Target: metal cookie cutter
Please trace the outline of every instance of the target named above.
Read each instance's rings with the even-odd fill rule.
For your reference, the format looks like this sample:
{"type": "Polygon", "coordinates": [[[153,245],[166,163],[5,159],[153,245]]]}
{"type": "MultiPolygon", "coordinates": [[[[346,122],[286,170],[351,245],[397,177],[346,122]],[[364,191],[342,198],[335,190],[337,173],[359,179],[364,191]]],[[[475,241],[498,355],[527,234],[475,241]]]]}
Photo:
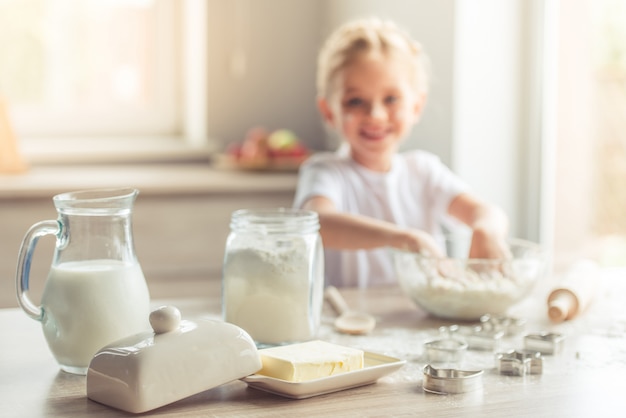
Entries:
{"type": "Polygon", "coordinates": [[[501,339],[504,335],[504,331],[494,331],[480,328],[473,333],[465,336],[465,338],[469,345],[469,349],[482,350],[493,350],[499,347],[501,339]]]}
{"type": "Polygon", "coordinates": [[[520,351],[509,351],[504,353],[498,353],[496,356],[496,365],[500,374],[522,376],[529,374],[542,374],[543,360],[540,352],[520,351]]]}
{"type": "Polygon", "coordinates": [[[504,335],[504,331],[498,330],[485,329],[481,326],[464,326],[452,325],[448,327],[439,327],[440,334],[447,335],[451,338],[457,338],[467,342],[469,349],[476,350],[495,350],[499,345],[501,340],[504,335]]]}
{"type": "Polygon", "coordinates": [[[429,362],[433,363],[456,364],[460,364],[468,347],[467,343],[458,339],[452,338],[446,338],[444,339],[436,340],[427,342],[424,344],[425,352],[429,362]]]}
{"type": "Polygon", "coordinates": [[[563,334],[553,333],[540,333],[538,334],[529,334],[524,337],[524,345],[526,350],[533,351],[537,351],[543,354],[553,354],[561,350],[564,338],[563,334]]]}
{"type": "Polygon", "coordinates": [[[495,331],[503,331],[508,336],[520,334],[524,329],[526,325],[526,320],[522,318],[518,318],[487,314],[486,314],[480,317],[481,325],[483,329],[495,331]]]}
{"type": "Polygon", "coordinates": [[[430,365],[426,365],[423,369],[423,389],[429,392],[439,394],[451,394],[462,393],[476,390],[482,387],[482,380],[483,370],[473,371],[466,371],[454,369],[436,369],[430,365]]]}
{"type": "Polygon", "coordinates": [[[439,332],[443,337],[448,338],[453,338],[468,335],[478,331],[482,328],[478,325],[470,326],[465,325],[461,326],[456,324],[448,326],[443,326],[439,327],[439,332]]]}

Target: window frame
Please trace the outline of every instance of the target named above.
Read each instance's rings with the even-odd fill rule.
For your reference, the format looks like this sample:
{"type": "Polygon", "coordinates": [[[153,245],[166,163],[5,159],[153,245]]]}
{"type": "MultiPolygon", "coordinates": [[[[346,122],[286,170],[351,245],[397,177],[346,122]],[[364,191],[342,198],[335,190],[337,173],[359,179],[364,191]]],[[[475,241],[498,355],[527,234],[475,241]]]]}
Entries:
{"type": "MultiPolygon", "coordinates": [[[[131,132],[123,135],[68,135],[58,136],[37,134],[18,136],[18,146],[27,162],[32,165],[45,164],[135,162],[195,160],[208,158],[209,154],[217,148],[217,141],[209,139],[207,121],[207,77],[208,65],[207,36],[208,6],[204,0],[182,0],[173,31],[180,39],[181,48],[177,52],[181,61],[177,74],[172,74],[168,66],[164,66],[166,72],[159,75],[159,79],[177,79],[175,89],[168,89],[175,94],[179,94],[180,99],[169,97],[179,115],[178,126],[173,134],[131,132]]],[[[158,42],[177,42],[166,34],[159,34],[158,42]]],[[[159,11],[158,19],[167,18],[171,8],[167,7],[159,11]]]]}

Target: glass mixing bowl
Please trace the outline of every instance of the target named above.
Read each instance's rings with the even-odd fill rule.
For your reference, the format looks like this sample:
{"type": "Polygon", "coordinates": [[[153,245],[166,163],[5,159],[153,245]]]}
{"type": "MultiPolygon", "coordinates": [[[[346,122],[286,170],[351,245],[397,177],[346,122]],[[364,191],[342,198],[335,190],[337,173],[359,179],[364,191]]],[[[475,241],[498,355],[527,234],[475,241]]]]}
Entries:
{"type": "Polygon", "coordinates": [[[419,306],[431,314],[441,318],[465,320],[477,320],[484,314],[503,314],[511,307],[526,297],[540,278],[545,275],[546,267],[545,255],[539,245],[522,239],[509,239],[509,245],[513,257],[505,259],[468,259],[469,238],[449,237],[446,242],[447,258],[437,258],[400,250],[392,249],[394,266],[399,283],[404,292],[419,306]]]}

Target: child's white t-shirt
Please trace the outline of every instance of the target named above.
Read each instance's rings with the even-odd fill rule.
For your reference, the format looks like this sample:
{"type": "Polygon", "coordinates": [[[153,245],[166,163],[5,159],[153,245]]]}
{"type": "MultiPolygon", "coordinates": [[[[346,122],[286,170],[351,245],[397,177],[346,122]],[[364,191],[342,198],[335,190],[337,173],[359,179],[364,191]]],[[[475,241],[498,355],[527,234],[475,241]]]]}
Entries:
{"type": "MultiPolygon", "coordinates": [[[[334,203],[338,211],[363,215],[391,222],[400,226],[420,229],[433,235],[438,242],[443,242],[442,225],[452,220],[446,212],[450,203],[456,196],[468,189],[467,185],[441,162],[437,156],[425,151],[415,150],[394,155],[390,171],[384,173],[372,171],[358,164],[344,152],[320,153],[309,158],[300,168],[294,207],[301,207],[305,201],[314,196],[324,196],[334,203]]],[[[369,250],[358,250],[354,251],[325,249],[325,271],[326,283],[330,285],[363,287],[396,283],[391,256],[388,247],[369,250]]]]}

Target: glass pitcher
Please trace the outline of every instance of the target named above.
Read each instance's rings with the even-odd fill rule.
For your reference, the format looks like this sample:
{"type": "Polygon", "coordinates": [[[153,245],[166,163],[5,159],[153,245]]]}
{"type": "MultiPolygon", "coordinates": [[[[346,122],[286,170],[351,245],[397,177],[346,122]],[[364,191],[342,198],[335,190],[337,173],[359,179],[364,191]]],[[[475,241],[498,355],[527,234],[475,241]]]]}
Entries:
{"type": "Polygon", "coordinates": [[[26,233],[19,252],[16,280],[18,301],[23,310],[32,318],[41,322],[44,335],[51,351],[63,370],[75,374],[85,374],[93,355],[102,347],[118,339],[149,329],[150,298],[146,282],[134,250],[131,219],[133,204],[138,193],[136,189],[124,188],[71,192],[54,196],[53,201],[58,214],[57,220],[47,220],[36,223],[26,233]],[[56,244],[50,271],[44,287],[40,307],[33,303],[28,294],[32,257],[39,238],[46,235],[56,235],[56,244]]]}

